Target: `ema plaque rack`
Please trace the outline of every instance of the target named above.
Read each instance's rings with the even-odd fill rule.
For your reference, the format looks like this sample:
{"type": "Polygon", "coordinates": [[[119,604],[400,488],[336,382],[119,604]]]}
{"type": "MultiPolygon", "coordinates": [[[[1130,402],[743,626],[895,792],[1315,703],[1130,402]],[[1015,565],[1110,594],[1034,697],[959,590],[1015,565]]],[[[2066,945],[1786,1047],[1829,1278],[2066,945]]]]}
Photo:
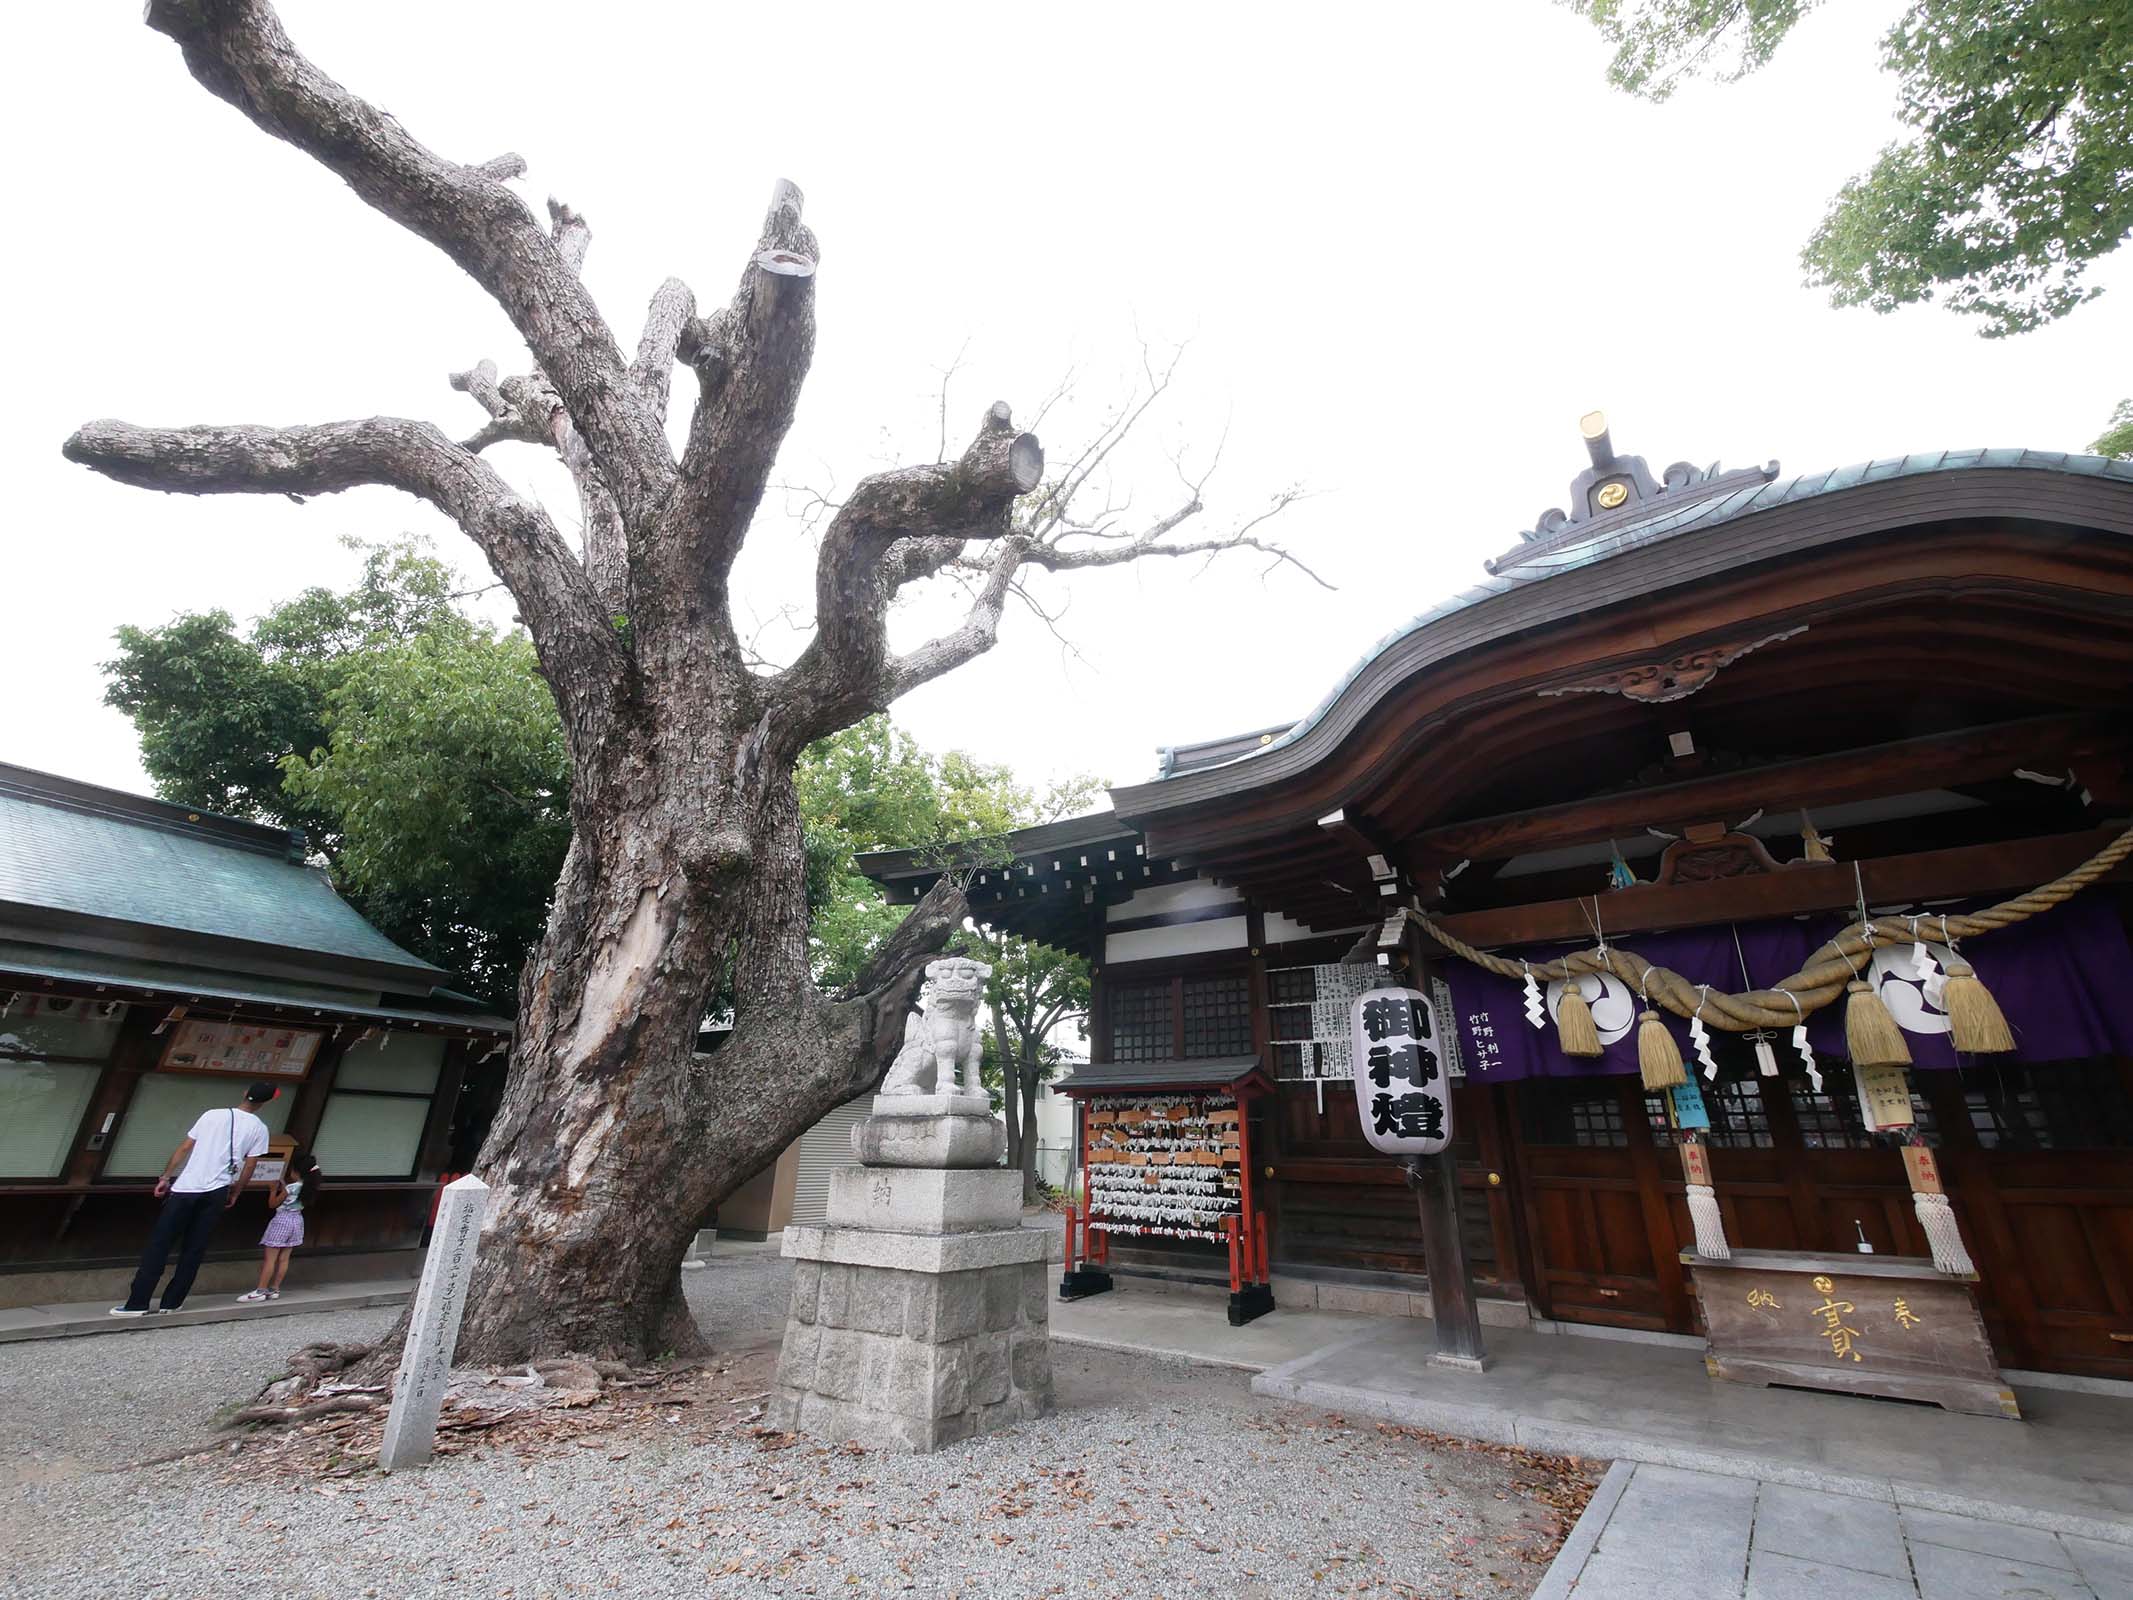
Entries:
{"type": "MultiPolygon", "coordinates": [[[[1111,1288],[1111,1240],[1174,1239],[1224,1249],[1228,1260],[1231,1325],[1241,1325],[1272,1309],[1266,1220],[1253,1201],[1249,1105],[1270,1086],[1253,1057],[1222,1082],[1127,1082],[1122,1068],[1085,1068],[1062,1087],[1077,1101],[1083,1195],[1066,1220],[1066,1268],[1059,1287],[1062,1300],[1082,1298],[1111,1288]]],[[[1146,1063],[1131,1074],[1137,1080],[1163,1071],[1211,1077],[1221,1070],[1200,1062],[1146,1063]]]]}

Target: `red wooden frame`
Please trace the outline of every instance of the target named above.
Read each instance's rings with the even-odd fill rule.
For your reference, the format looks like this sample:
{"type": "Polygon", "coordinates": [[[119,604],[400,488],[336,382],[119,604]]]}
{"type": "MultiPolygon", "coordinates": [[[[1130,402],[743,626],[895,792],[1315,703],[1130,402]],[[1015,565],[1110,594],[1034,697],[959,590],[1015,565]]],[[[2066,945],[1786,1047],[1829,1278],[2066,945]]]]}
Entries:
{"type": "Polygon", "coordinates": [[[1238,1110],[1240,1191],[1238,1215],[1225,1218],[1222,1226],[1228,1253],[1230,1289],[1233,1297],[1253,1287],[1264,1290],[1269,1284],[1269,1238],[1265,1214],[1254,1204],[1251,1111],[1253,1102],[1273,1092],[1271,1081],[1261,1068],[1225,1084],[1090,1084],[1078,1090],[1070,1083],[1062,1091],[1075,1100],[1077,1148],[1083,1187],[1078,1205],[1070,1206],[1065,1217],[1065,1272],[1069,1274],[1109,1265],[1109,1229],[1091,1229],[1092,1210],[1086,1097],[1095,1094],[1144,1096],[1234,1094],[1238,1110]]]}

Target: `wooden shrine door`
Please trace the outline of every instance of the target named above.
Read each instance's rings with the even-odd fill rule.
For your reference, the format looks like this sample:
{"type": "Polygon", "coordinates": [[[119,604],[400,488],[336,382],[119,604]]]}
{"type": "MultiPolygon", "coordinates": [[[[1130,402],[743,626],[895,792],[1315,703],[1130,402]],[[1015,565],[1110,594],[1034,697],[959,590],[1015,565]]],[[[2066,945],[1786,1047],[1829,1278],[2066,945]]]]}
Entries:
{"type": "MultiPolygon", "coordinates": [[[[2133,1062],[2102,1060],[1914,1073],[1914,1116],[1940,1158],[1964,1237],[1979,1270],[1980,1307],[2002,1362],[2011,1367],[2133,1379],[2133,1062]]],[[[1533,1297],[1542,1313],[1558,1319],[1686,1333],[1699,1326],[1678,1251],[1693,1240],[1680,1169],[1659,1099],[1629,1076],[1531,1082],[1501,1087],[1531,1251],[1533,1297]]],[[[1820,1092],[1795,1075],[1707,1084],[1712,1173],[1728,1238],[1736,1247],[1787,1250],[1928,1254],[1897,1149],[1864,1130],[1848,1066],[1829,1062],[1820,1092]]]]}
{"type": "Polygon", "coordinates": [[[1542,1315],[1564,1320],[1657,1331],[1688,1331],[1690,1312],[1671,1219],[1640,1085],[1626,1075],[1588,1079],[1539,1081],[1498,1087],[1516,1163],[1516,1183],[1532,1257],[1530,1295],[1542,1315]]]}

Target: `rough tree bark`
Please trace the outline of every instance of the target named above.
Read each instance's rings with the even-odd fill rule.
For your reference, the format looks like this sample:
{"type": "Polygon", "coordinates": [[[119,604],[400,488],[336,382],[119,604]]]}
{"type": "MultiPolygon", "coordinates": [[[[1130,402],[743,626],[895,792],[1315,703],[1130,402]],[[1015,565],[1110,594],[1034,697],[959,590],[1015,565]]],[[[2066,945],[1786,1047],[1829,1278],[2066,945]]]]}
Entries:
{"type": "Polygon", "coordinates": [[[438,248],[493,296],[530,348],[533,370],[510,378],[484,360],[449,379],[486,413],[481,429],[458,442],[427,421],[382,417],[298,427],[148,427],[93,421],[66,441],[67,457],[119,481],[170,492],[312,495],[383,484],[425,499],[462,527],[515,598],[559,707],[571,760],[573,837],[544,939],[522,979],[508,1087],[477,1168],[494,1191],[459,1349],[465,1361],[502,1364],[578,1351],[626,1360],[701,1347],[679,1292],[679,1266],[696,1221],[832,1107],[876,1082],[894,1052],[924,964],[963,921],[961,888],[944,879],[846,992],[819,993],[810,976],[794,760],[806,746],[988,650],[1019,574],[1248,547],[1287,560],[1245,525],[1216,539],[1172,540],[1200,494],[1142,534],[1077,523],[1070,508],[1110,446],[1086,453],[1018,519],[1015,504],[1043,481],[1043,452],[996,404],[958,460],[878,474],[861,482],[827,527],[818,564],[816,637],[787,670],[755,671],[735,634],[727,580],[792,417],[813,350],[817,248],[796,187],[780,182],[731,299],[706,315],[677,278],[654,292],[634,356],[627,358],[578,276],[592,234],[582,215],[551,200],[545,227],[506,184],[526,167],[515,154],[467,165],[438,155],[299,54],[266,0],[150,0],[148,23],[173,39],[200,84],[343,179],[365,203],[438,248]],[[579,549],[482,456],[503,441],[554,449],[577,485],[583,530],[579,549]],[[972,600],[961,625],[904,655],[890,650],[886,616],[899,589],[945,572],[963,578],[972,600]],[[693,1054],[708,997],[724,983],[735,998],[731,1043],[713,1057],[693,1054]],[[677,364],[696,379],[687,442],[677,461],[664,426],[677,364]]]}

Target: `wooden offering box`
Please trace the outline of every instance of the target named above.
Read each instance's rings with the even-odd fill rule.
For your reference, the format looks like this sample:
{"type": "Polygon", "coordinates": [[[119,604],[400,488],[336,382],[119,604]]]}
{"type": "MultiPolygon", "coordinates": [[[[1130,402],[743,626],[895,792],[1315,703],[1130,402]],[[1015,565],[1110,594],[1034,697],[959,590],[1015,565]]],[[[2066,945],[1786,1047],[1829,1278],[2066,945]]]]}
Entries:
{"type": "Polygon", "coordinates": [[[1967,1279],[1949,1277],[1923,1258],[1737,1249],[1725,1262],[1682,1251],[1704,1312],[1707,1334],[1706,1368],[1716,1378],[1759,1385],[1779,1384],[1931,1402],[1950,1410],[2019,1419],[2015,1395],[2005,1386],[1967,1279]]]}

